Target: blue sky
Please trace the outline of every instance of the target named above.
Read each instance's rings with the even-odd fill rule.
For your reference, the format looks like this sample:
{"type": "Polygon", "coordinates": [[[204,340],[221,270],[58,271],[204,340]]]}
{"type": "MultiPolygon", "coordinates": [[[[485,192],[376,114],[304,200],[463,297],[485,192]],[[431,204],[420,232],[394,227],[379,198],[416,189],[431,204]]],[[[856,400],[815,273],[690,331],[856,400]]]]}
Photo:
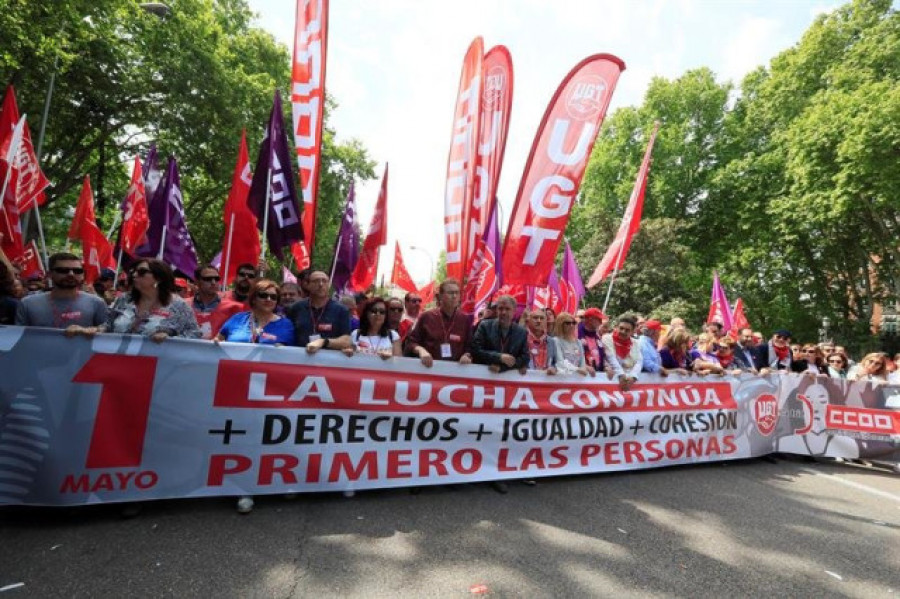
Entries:
{"type": "MultiPolygon", "coordinates": [[[[627,64],[609,108],[640,104],[652,76],[676,78],[689,69],[708,65],[720,79],[739,83],[745,74],[796,43],[817,16],[844,3],[834,0],[457,0],[442,3],[435,0],[331,0],[326,90],[340,104],[329,120],[340,139],[358,138],[366,145],[381,174],[385,162],[390,162],[388,243],[382,251],[381,270],[389,278],[395,239],[399,239],[406,263],[415,279],[421,283],[429,276],[429,253],[435,260],[442,246],[443,194],[452,117],[462,58],[473,37],[482,35],[486,49],[498,44],[507,45],[513,58],[514,90],[511,123],[499,191],[503,217],[509,215],[527,155],[546,105],[562,78],[580,59],[600,51],[615,54],[627,64]],[[411,251],[410,246],[424,247],[425,251],[411,251]]],[[[294,0],[248,0],[258,16],[257,23],[290,48],[293,40],[294,0]]],[[[374,208],[380,183],[374,181],[356,188],[364,231],[374,208]]]]}

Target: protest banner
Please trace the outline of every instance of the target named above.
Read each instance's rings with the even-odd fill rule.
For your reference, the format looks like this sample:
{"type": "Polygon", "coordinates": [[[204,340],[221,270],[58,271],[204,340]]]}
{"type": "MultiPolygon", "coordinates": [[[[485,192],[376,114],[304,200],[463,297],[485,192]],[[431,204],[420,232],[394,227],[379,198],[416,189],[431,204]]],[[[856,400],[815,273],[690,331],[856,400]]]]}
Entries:
{"type": "Polygon", "coordinates": [[[72,505],[156,499],[386,488],[615,471],[746,458],[777,452],[849,458],[863,457],[897,463],[900,458],[900,388],[795,375],[688,378],[646,376],[627,392],[602,377],[548,376],[540,372],[491,374],[485,366],[437,362],[428,370],[414,359],[389,359],[324,351],[311,355],[298,348],[171,339],[159,345],[137,336],[100,335],[93,339],[65,339],[58,330],[0,326],[0,505],[72,505]]]}

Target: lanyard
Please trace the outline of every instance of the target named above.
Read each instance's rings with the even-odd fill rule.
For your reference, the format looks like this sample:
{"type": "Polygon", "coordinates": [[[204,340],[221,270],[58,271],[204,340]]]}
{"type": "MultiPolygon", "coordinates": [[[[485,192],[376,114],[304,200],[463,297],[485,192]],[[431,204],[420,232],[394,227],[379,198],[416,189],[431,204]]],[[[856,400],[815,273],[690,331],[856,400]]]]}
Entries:
{"type": "Polygon", "coordinates": [[[453,328],[455,318],[458,308],[455,308],[452,315],[450,317],[450,329],[448,330],[445,325],[444,320],[444,312],[438,308],[440,314],[441,320],[441,324],[443,336],[443,343],[448,343],[449,334],[453,328]]]}

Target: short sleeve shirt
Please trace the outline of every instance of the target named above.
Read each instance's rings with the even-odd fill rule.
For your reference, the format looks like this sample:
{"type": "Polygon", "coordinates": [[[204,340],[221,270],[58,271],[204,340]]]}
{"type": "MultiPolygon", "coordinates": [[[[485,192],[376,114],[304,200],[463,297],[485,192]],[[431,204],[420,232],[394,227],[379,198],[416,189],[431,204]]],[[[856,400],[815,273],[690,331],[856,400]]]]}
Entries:
{"type": "Polygon", "coordinates": [[[50,292],[46,292],[25,297],[20,303],[16,316],[16,324],[23,326],[34,326],[64,329],[72,325],[76,325],[84,327],[99,326],[106,322],[108,313],[107,305],[100,297],[79,291],[74,298],[52,299],[50,292]]]}
{"type": "Polygon", "coordinates": [[[292,344],[294,340],[294,328],[290,320],[286,318],[282,318],[269,322],[259,331],[255,333],[252,324],[252,312],[246,311],[231,316],[222,326],[218,333],[228,341],[234,342],[266,344],[292,344]]]}
{"type": "Polygon", "coordinates": [[[350,334],[350,314],[347,307],[331,299],[321,308],[317,309],[311,306],[308,299],[303,299],[293,304],[287,311],[287,316],[293,324],[295,329],[295,345],[304,347],[310,342],[310,338],[313,334],[326,339],[332,339],[350,334]]]}

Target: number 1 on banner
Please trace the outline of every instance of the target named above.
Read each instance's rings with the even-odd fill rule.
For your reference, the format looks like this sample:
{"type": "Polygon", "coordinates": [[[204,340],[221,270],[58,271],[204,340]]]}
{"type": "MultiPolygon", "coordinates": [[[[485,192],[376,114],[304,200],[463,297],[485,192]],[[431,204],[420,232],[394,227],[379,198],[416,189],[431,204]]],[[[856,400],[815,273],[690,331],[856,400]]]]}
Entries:
{"type": "Polygon", "coordinates": [[[102,388],[86,463],[86,468],[123,468],[140,466],[152,395],[157,359],[149,356],[132,356],[99,353],[93,355],[73,378],[73,382],[102,384],[102,388]]]}

